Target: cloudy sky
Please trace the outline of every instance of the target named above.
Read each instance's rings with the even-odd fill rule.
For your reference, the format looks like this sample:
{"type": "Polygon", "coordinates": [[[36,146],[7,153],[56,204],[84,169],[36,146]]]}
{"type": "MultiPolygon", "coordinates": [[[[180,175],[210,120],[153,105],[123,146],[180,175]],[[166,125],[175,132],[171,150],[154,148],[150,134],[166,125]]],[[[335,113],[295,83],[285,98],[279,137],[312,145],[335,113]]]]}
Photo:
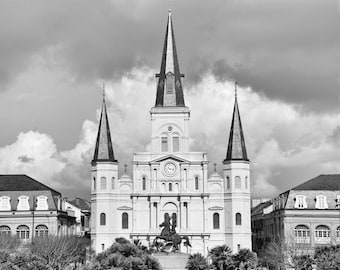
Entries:
{"type": "Polygon", "coordinates": [[[340,1],[330,0],[200,0],[114,0],[89,1],[85,0],[31,1],[1,0],[0,8],[0,173],[27,174],[71,197],[78,195],[89,198],[90,182],[90,163],[93,153],[101,101],[101,83],[106,82],[109,115],[115,153],[120,163],[120,170],[127,163],[130,172],[133,151],[146,151],[150,140],[149,109],[154,105],[156,88],[154,74],[159,71],[168,10],[172,7],[173,21],[181,72],[185,74],[184,84],[186,104],[191,108],[191,150],[208,152],[211,172],[215,161],[221,171],[221,162],[225,157],[233,104],[233,86],[235,80],[239,82],[239,104],[249,156],[252,162],[252,197],[271,197],[315,176],[327,173],[340,173],[340,1]]]}

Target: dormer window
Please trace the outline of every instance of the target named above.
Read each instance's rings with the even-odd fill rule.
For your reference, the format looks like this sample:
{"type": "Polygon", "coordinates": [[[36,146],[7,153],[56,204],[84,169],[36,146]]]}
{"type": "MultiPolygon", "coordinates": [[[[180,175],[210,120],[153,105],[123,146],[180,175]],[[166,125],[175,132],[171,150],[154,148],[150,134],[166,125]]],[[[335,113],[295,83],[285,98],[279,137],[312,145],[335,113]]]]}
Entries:
{"type": "Polygon", "coordinates": [[[27,196],[20,196],[19,198],[18,207],[17,205],[17,210],[30,210],[29,201],[29,197],[27,196]]]}
{"type": "Polygon", "coordinates": [[[37,205],[36,210],[48,210],[48,206],[47,201],[48,198],[45,196],[38,196],[37,199],[37,205]]]}
{"type": "Polygon", "coordinates": [[[10,211],[11,209],[10,201],[10,197],[6,196],[2,196],[1,198],[0,196],[0,210],[3,211],[10,211]]]}
{"type": "Polygon", "coordinates": [[[307,208],[306,196],[302,195],[297,195],[295,198],[295,203],[294,208],[300,209],[304,209],[307,208]]]}
{"type": "Polygon", "coordinates": [[[340,209],[340,195],[337,195],[336,202],[336,208],[339,209],[340,209]]]}
{"type": "Polygon", "coordinates": [[[316,201],[315,208],[320,209],[327,209],[328,207],[327,201],[327,197],[323,195],[320,195],[316,196],[316,201]]]}

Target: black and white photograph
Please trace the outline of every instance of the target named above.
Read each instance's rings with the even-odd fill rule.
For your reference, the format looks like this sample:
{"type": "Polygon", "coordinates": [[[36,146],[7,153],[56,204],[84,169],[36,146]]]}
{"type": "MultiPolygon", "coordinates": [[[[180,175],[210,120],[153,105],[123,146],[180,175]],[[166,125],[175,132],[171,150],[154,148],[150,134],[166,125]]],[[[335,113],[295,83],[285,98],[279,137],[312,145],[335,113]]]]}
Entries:
{"type": "Polygon", "coordinates": [[[127,270],[340,270],[340,0],[49,0],[0,0],[0,270],[97,270],[104,269],[127,270]]]}

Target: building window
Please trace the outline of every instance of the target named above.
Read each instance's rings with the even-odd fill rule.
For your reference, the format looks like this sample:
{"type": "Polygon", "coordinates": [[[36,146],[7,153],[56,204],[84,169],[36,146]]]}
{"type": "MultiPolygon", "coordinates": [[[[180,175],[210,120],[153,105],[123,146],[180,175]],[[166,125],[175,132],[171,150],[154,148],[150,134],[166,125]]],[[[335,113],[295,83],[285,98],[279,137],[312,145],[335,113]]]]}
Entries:
{"type": "Polygon", "coordinates": [[[242,225],[242,221],[241,214],[240,213],[236,213],[235,218],[236,216],[236,225],[242,225]]]}
{"type": "Polygon", "coordinates": [[[100,182],[101,191],[102,190],[106,190],[106,178],[105,177],[101,177],[100,182]]]}
{"type": "Polygon", "coordinates": [[[199,177],[197,176],[195,176],[195,190],[198,190],[199,188],[199,177]]]}
{"type": "Polygon", "coordinates": [[[128,215],[125,211],[123,214],[122,212],[122,229],[128,229],[128,215]]]}
{"type": "Polygon", "coordinates": [[[245,189],[248,189],[248,177],[245,177],[245,189]]]}
{"type": "Polygon", "coordinates": [[[168,138],[166,137],[161,137],[161,151],[163,152],[167,152],[168,150],[168,138]]]}
{"type": "Polygon", "coordinates": [[[316,227],[315,232],[315,242],[318,243],[329,243],[330,241],[330,229],[326,226],[324,225],[320,225],[316,227]]]}
{"type": "Polygon", "coordinates": [[[294,228],[295,235],[295,242],[298,243],[310,243],[310,232],[309,228],[305,225],[299,225],[294,228]]]}
{"type": "Polygon", "coordinates": [[[173,93],[174,85],[174,77],[172,73],[170,71],[166,76],[166,92],[167,94],[171,94],[173,93]]]}
{"type": "Polygon", "coordinates": [[[173,136],[173,152],[179,152],[179,137],[175,136],[174,138],[173,136]]]}
{"type": "Polygon", "coordinates": [[[220,223],[219,219],[220,221],[219,215],[218,213],[214,213],[213,216],[213,229],[219,229],[220,227],[220,223]]]}
{"type": "Polygon", "coordinates": [[[327,197],[323,195],[320,195],[316,196],[316,201],[315,208],[320,209],[327,209],[328,207],[327,201],[327,197]]]}
{"type": "Polygon", "coordinates": [[[105,245],[104,244],[100,245],[102,246],[102,251],[106,250],[105,249],[105,245]]]}
{"type": "Polygon", "coordinates": [[[336,208],[339,209],[340,207],[340,195],[337,195],[336,204],[336,208]]]}
{"type": "Polygon", "coordinates": [[[37,205],[36,210],[48,210],[48,206],[47,201],[48,198],[45,196],[38,196],[37,199],[37,205]]]}
{"type": "Polygon", "coordinates": [[[101,213],[100,216],[100,225],[106,225],[106,214],[105,213],[101,213]]]}
{"type": "Polygon", "coordinates": [[[93,189],[95,192],[96,188],[96,179],[97,178],[93,177],[93,189]]]}
{"type": "Polygon", "coordinates": [[[144,176],[142,179],[142,190],[146,190],[146,179],[144,176]]]}
{"type": "Polygon", "coordinates": [[[115,189],[115,177],[112,177],[111,180],[111,188],[114,189],[115,189]]]}
{"type": "Polygon", "coordinates": [[[19,226],[18,226],[16,231],[17,233],[17,238],[20,239],[29,239],[29,227],[25,225],[21,225],[19,226]]]}
{"type": "Polygon", "coordinates": [[[35,236],[38,237],[47,237],[48,235],[48,227],[44,225],[39,225],[37,226],[36,227],[35,232],[35,236]]]}
{"type": "Polygon", "coordinates": [[[340,239],[340,226],[338,226],[336,230],[336,237],[339,242],[340,239]]]}
{"type": "Polygon", "coordinates": [[[235,188],[240,189],[241,187],[241,178],[238,176],[236,176],[235,179],[235,188]]]}
{"type": "Polygon", "coordinates": [[[10,211],[11,209],[10,201],[10,197],[6,196],[2,196],[0,199],[0,210],[5,211],[10,211]]]}
{"type": "Polygon", "coordinates": [[[295,198],[295,203],[294,207],[300,209],[308,208],[307,207],[306,196],[302,195],[297,195],[295,198]]]}
{"type": "Polygon", "coordinates": [[[17,210],[30,210],[29,201],[29,197],[27,196],[20,196],[19,198],[19,202],[17,208],[17,210]]]}
{"type": "Polygon", "coordinates": [[[11,234],[11,230],[9,226],[3,225],[1,226],[0,227],[0,236],[5,235],[9,235],[11,234]]]}
{"type": "Polygon", "coordinates": [[[230,189],[230,179],[228,175],[226,179],[227,181],[227,189],[230,189]]]}
{"type": "Polygon", "coordinates": [[[169,183],[169,192],[172,192],[172,183],[169,183]]]}

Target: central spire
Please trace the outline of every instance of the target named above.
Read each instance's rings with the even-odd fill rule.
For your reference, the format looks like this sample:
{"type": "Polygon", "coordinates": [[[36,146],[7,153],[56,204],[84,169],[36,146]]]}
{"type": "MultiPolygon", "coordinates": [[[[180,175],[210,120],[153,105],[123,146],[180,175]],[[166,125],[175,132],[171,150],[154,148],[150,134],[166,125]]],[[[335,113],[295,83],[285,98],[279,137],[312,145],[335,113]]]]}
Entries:
{"type": "Polygon", "coordinates": [[[180,73],[175,42],[175,40],[172,22],[171,14],[171,10],[169,10],[168,19],[165,37],[163,51],[160,73],[155,75],[158,79],[157,88],[156,104],[155,105],[156,107],[165,106],[172,106],[183,107],[185,106],[182,86],[181,77],[184,77],[184,75],[180,73]]]}

